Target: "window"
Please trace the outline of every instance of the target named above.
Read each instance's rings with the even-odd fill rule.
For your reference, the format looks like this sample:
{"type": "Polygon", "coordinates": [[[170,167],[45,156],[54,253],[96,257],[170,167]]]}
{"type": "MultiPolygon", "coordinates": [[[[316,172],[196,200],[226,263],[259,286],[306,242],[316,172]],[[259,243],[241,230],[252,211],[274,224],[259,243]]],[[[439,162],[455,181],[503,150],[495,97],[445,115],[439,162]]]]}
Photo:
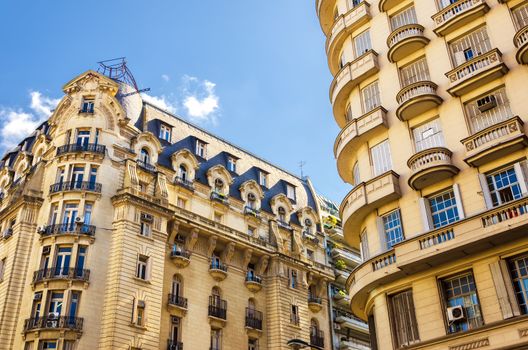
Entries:
{"type": "Polygon", "coordinates": [[[218,178],[217,177],[214,181],[214,188],[215,192],[219,193],[223,193],[224,187],[224,181],[222,179],[218,178]]]}
{"type": "Polygon", "coordinates": [[[350,104],[347,104],[346,108],[345,117],[346,121],[349,122],[353,120],[353,114],[352,109],[350,104]]]}
{"type": "Polygon", "coordinates": [[[143,255],[139,255],[138,258],[137,264],[136,277],[143,280],[147,280],[147,272],[149,257],[143,255]]]}
{"type": "Polygon", "coordinates": [[[256,206],[257,206],[256,202],[256,198],[255,194],[250,192],[247,196],[247,206],[252,209],[257,209],[256,206]]]}
{"type": "Polygon", "coordinates": [[[92,98],[83,98],[83,100],[81,106],[81,112],[84,113],[94,113],[94,99],[92,98]]]}
{"type": "Polygon", "coordinates": [[[367,113],[380,106],[381,105],[379,88],[378,81],[376,81],[361,89],[361,93],[363,105],[363,113],[367,113]]]}
{"type": "Polygon", "coordinates": [[[486,175],[487,183],[491,198],[492,204],[494,207],[520,198],[522,197],[521,189],[517,175],[514,166],[491,174],[486,175]]]}
{"type": "Polygon", "coordinates": [[[236,158],[232,157],[228,157],[227,165],[227,169],[232,172],[236,172],[236,158]]]}
{"type": "MultiPolygon", "coordinates": [[[[90,225],[92,218],[91,220],[93,209],[93,203],[85,202],[84,213],[84,224],[86,225],[90,225]]],[[[89,227],[85,226],[81,229],[89,229],[87,228],[89,227]]]]}
{"type": "Polygon", "coordinates": [[[178,175],[179,179],[183,181],[188,181],[188,172],[186,166],[182,164],[182,165],[179,166],[178,175]]]}
{"type": "Polygon", "coordinates": [[[221,350],[221,342],[222,344],[221,337],[222,333],[221,329],[217,329],[211,328],[211,335],[210,346],[210,350],[221,350]]]}
{"type": "Polygon", "coordinates": [[[295,187],[293,185],[287,184],[286,187],[287,197],[292,200],[296,200],[296,194],[295,187]]]}
{"type": "Polygon", "coordinates": [[[363,0],[349,0],[348,2],[350,9],[351,9],[357,6],[363,2],[363,0]]]}
{"type": "Polygon", "coordinates": [[[259,349],[258,344],[258,339],[250,338],[248,340],[248,350],[257,350],[259,349]]]}
{"type": "Polygon", "coordinates": [[[387,249],[391,249],[393,245],[403,240],[404,239],[403,230],[402,226],[400,213],[399,209],[383,216],[382,219],[386,245],[387,249]]]}
{"type": "Polygon", "coordinates": [[[412,129],[416,152],[420,152],[426,149],[437,147],[443,147],[445,143],[444,142],[443,134],[441,129],[440,122],[438,118],[436,118],[412,129]]]}
{"type": "Polygon", "coordinates": [[[75,227],[75,220],[78,216],[79,208],[79,204],[77,203],[65,203],[62,215],[62,223],[68,231],[73,231],[75,227]]]}
{"type": "Polygon", "coordinates": [[[147,149],[143,148],[142,148],[140,152],[140,161],[144,163],[145,164],[150,164],[150,155],[147,149]]]}
{"type": "Polygon", "coordinates": [[[0,260],[0,282],[3,281],[5,269],[6,263],[6,258],[4,258],[0,260]]]}
{"type": "Polygon", "coordinates": [[[361,182],[360,178],[360,174],[359,165],[357,161],[355,162],[353,169],[353,185],[356,186],[361,182]]]}
{"type": "Polygon", "coordinates": [[[476,291],[476,287],[472,272],[468,272],[454,277],[446,278],[441,280],[441,284],[445,305],[449,308],[451,307],[462,306],[465,318],[450,322],[448,329],[449,333],[455,333],[460,331],[464,331],[482,326],[483,322],[478,297],[476,291]]]}
{"type": "Polygon", "coordinates": [[[419,341],[418,328],[415,313],[412,290],[409,290],[395,294],[389,297],[390,310],[390,314],[392,329],[396,343],[396,347],[398,348],[411,345],[414,343],[419,341]]]}
{"type": "Polygon", "coordinates": [[[267,173],[263,172],[264,171],[259,171],[259,184],[264,187],[268,187],[267,177],[267,173]]]}
{"type": "Polygon", "coordinates": [[[298,306],[293,304],[291,306],[291,316],[290,320],[292,324],[297,325],[299,325],[300,321],[298,306]]]}
{"type": "Polygon", "coordinates": [[[41,311],[42,303],[42,292],[36,292],[33,297],[33,301],[31,314],[32,318],[38,319],[39,318],[43,315],[41,315],[42,309],[41,311]]]}
{"type": "Polygon", "coordinates": [[[65,179],[65,171],[64,167],[60,167],[57,169],[56,182],[57,183],[63,183],[65,179]]]}
{"type": "Polygon", "coordinates": [[[96,183],[98,167],[94,166],[92,166],[90,167],[89,180],[89,190],[95,190],[96,188],[96,183]]]}
{"type": "Polygon", "coordinates": [[[197,155],[202,158],[206,158],[206,143],[202,142],[204,141],[197,140],[196,143],[196,155],[197,155]]]}
{"type": "Polygon", "coordinates": [[[77,251],[77,260],[75,266],[75,275],[78,277],[83,277],[85,273],[84,268],[85,268],[87,251],[87,246],[83,246],[79,245],[77,251]]]}
{"type": "Polygon", "coordinates": [[[283,222],[284,224],[286,221],[286,211],[283,207],[279,207],[278,210],[279,221],[283,222]]]}
{"type": "Polygon", "coordinates": [[[184,209],[185,209],[186,205],[186,200],[180,197],[178,197],[177,202],[177,207],[184,209]]]}
{"type": "Polygon", "coordinates": [[[434,229],[442,227],[457,221],[459,220],[459,215],[455,196],[454,191],[451,189],[447,191],[439,194],[432,197],[428,198],[433,226],[434,229]]]}
{"type": "Polygon", "coordinates": [[[163,124],[160,126],[159,137],[161,139],[170,142],[171,140],[171,128],[168,126],[163,124]]]}
{"type": "Polygon", "coordinates": [[[135,324],[138,326],[144,326],[145,320],[145,302],[141,300],[140,299],[137,303],[136,310],[136,320],[135,324]]]}
{"type": "Polygon", "coordinates": [[[41,349],[43,350],[56,349],[58,348],[57,343],[56,341],[50,341],[46,340],[42,342],[42,345],[41,349]]]}
{"type": "Polygon", "coordinates": [[[392,169],[392,164],[390,148],[388,139],[372,147],[370,150],[373,166],[373,176],[375,177],[384,173],[392,169]]]}
{"type": "Polygon", "coordinates": [[[487,34],[486,27],[482,27],[469,34],[449,44],[455,66],[458,66],[475,57],[492,50],[491,43],[487,34]]]}
{"type": "Polygon", "coordinates": [[[289,284],[290,288],[296,289],[298,286],[298,274],[297,270],[291,269],[290,268],[289,284]]]}
{"type": "Polygon", "coordinates": [[[402,88],[415,83],[422,81],[426,81],[430,80],[430,74],[428,68],[427,62],[425,57],[417,60],[411,63],[400,68],[400,73],[402,88]]]}
{"type": "Polygon", "coordinates": [[[413,24],[417,23],[417,20],[415,10],[412,6],[392,16],[390,19],[392,30],[402,27],[406,25],[413,24]]]}
{"type": "Polygon", "coordinates": [[[71,174],[71,182],[75,189],[76,188],[81,188],[84,177],[84,165],[74,165],[71,174]]]}
{"type": "Polygon", "coordinates": [[[48,312],[47,316],[49,320],[50,318],[55,319],[61,316],[64,299],[64,293],[62,292],[52,292],[51,295],[49,303],[48,312]]]}
{"type": "Polygon", "coordinates": [[[142,220],[140,223],[140,235],[147,237],[150,237],[151,233],[151,223],[146,221],[147,220],[142,220]]]}
{"type": "Polygon", "coordinates": [[[520,257],[515,258],[508,261],[509,268],[514,289],[519,307],[522,314],[528,314],[528,256],[525,255],[520,257]]]}
{"type": "Polygon", "coordinates": [[[339,60],[339,69],[342,69],[346,64],[347,63],[346,60],[345,52],[343,51],[342,50],[339,60]]]}
{"type": "Polygon", "coordinates": [[[256,235],[256,228],[252,226],[248,226],[247,233],[250,236],[255,237],[256,235]]]}
{"type": "Polygon", "coordinates": [[[360,236],[360,251],[363,262],[364,261],[368,260],[370,255],[369,252],[368,242],[368,238],[366,230],[363,230],[360,236]]]}
{"type": "Polygon", "coordinates": [[[71,294],[69,307],[68,314],[68,323],[71,324],[75,325],[75,319],[77,316],[78,306],[79,308],[80,295],[81,293],[77,291],[72,291],[71,294]]]}
{"type": "Polygon", "coordinates": [[[360,34],[353,39],[355,52],[355,57],[357,58],[361,56],[367,52],[368,51],[372,49],[369,30],[366,31],[360,34]]]}
{"type": "Polygon", "coordinates": [[[69,271],[72,254],[72,246],[58,246],[58,247],[55,259],[55,273],[54,271],[55,276],[69,276],[69,271]]]}
{"type": "Polygon", "coordinates": [[[528,25],[528,4],[524,4],[512,10],[512,12],[514,20],[516,27],[518,30],[528,25]]]}
{"type": "Polygon", "coordinates": [[[513,114],[511,110],[504,86],[488,94],[486,97],[494,100],[494,106],[491,108],[484,109],[479,105],[479,101],[483,99],[482,96],[465,104],[466,113],[470,127],[472,133],[476,133],[500,122],[513,117],[513,114]]]}
{"type": "Polygon", "coordinates": [[[27,341],[24,345],[24,350],[33,350],[33,348],[34,342],[32,341],[27,341]]]}
{"type": "Polygon", "coordinates": [[[76,145],[81,148],[85,149],[89,143],[90,134],[90,130],[77,130],[76,145]]]}

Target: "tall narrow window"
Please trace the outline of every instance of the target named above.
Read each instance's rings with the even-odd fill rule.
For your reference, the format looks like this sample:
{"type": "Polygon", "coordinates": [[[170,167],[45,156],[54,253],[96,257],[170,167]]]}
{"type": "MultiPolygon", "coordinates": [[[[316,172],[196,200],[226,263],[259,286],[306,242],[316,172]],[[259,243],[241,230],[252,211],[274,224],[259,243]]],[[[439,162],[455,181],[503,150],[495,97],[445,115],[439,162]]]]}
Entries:
{"type": "Polygon", "coordinates": [[[178,173],[179,179],[185,182],[186,181],[188,181],[188,172],[186,166],[182,164],[182,165],[179,166],[179,171],[178,173]]]}
{"type": "Polygon", "coordinates": [[[72,187],[78,189],[82,188],[82,183],[84,179],[84,165],[74,165],[71,174],[71,179],[72,187]]]}
{"type": "Polygon", "coordinates": [[[475,57],[486,53],[492,49],[490,40],[487,33],[486,27],[482,27],[469,34],[449,44],[455,66],[458,66],[474,58],[475,57]]]}
{"type": "Polygon", "coordinates": [[[81,228],[84,230],[89,228],[87,226],[91,224],[92,219],[93,205],[92,203],[85,202],[84,213],[84,222],[85,226],[81,228]]]}
{"type": "Polygon", "coordinates": [[[381,105],[380,94],[379,88],[378,81],[376,81],[361,89],[361,93],[363,105],[363,113],[367,113],[380,106],[381,105]]]}
{"type": "Polygon", "coordinates": [[[522,314],[528,314],[528,255],[522,255],[524,256],[514,258],[508,261],[509,268],[514,289],[519,307],[522,314]]]}
{"type": "Polygon", "coordinates": [[[228,157],[227,166],[228,170],[232,172],[236,172],[236,162],[237,162],[236,158],[232,157],[228,157]]]}
{"type": "Polygon", "coordinates": [[[416,152],[420,152],[426,149],[437,147],[442,147],[445,145],[442,131],[439,120],[440,119],[436,118],[412,129],[416,152]]]}
{"type": "Polygon", "coordinates": [[[449,323],[448,329],[449,333],[455,333],[460,331],[464,331],[477,328],[483,325],[483,320],[481,312],[474,279],[472,273],[468,272],[454,277],[446,278],[441,280],[441,284],[445,303],[448,308],[458,307],[462,308],[464,317],[451,320],[449,323]]]}
{"type": "Polygon", "coordinates": [[[520,198],[522,197],[521,186],[520,188],[519,180],[513,166],[505,169],[486,175],[487,182],[493,206],[497,206],[520,198]]]}
{"type": "Polygon", "coordinates": [[[55,261],[55,276],[69,276],[69,270],[71,261],[72,251],[72,246],[58,246],[57,254],[55,261]]]}
{"type": "Polygon", "coordinates": [[[406,25],[413,24],[417,23],[417,20],[415,10],[413,6],[411,6],[402,11],[399,12],[391,17],[390,19],[392,30],[402,27],[406,25]]]}
{"type": "Polygon", "coordinates": [[[211,335],[210,346],[210,350],[221,350],[221,342],[222,344],[221,337],[222,333],[221,329],[219,329],[211,328],[211,335]]]}
{"type": "Polygon", "coordinates": [[[258,339],[254,338],[249,338],[248,341],[248,350],[257,350],[259,349],[258,344],[258,339]]]}
{"type": "Polygon", "coordinates": [[[5,267],[6,263],[6,258],[4,258],[0,260],[0,283],[3,280],[4,276],[5,267]]]}
{"type": "Polygon", "coordinates": [[[55,225],[58,221],[58,204],[55,203],[51,205],[50,212],[49,225],[55,225]]]}
{"type": "Polygon", "coordinates": [[[290,320],[292,324],[297,325],[299,325],[300,321],[299,312],[298,306],[293,304],[291,306],[291,312],[290,316],[291,316],[290,320]]]}
{"type": "Polygon", "coordinates": [[[144,326],[145,322],[145,302],[141,300],[140,299],[137,303],[136,312],[136,325],[139,326],[144,326]]]}
{"type": "Polygon", "coordinates": [[[517,30],[518,30],[528,25],[528,4],[524,4],[520,6],[519,6],[512,10],[512,13],[517,30]]]}
{"type": "Polygon", "coordinates": [[[285,223],[286,223],[286,211],[283,207],[279,207],[278,210],[278,218],[280,222],[285,223]]]}
{"type": "Polygon", "coordinates": [[[392,169],[392,164],[389,140],[386,140],[372,147],[370,151],[372,158],[373,172],[373,176],[375,177],[384,173],[392,169]]]}
{"type": "Polygon", "coordinates": [[[150,155],[147,149],[143,148],[142,148],[140,152],[140,161],[145,164],[147,165],[150,164],[150,155]]]}
{"type": "Polygon", "coordinates": [[[76,143],[76,144],[79,148],[86,149],[88,144],[89,144],[90,132],[90,130],[77,130],[76,143]]]}
{"type": "Polygon", "coordinates": [[[204,141],[197,140],[196,143],[196,153],[199,157],[204,158],[206,158],[206,143],[202,142],[204,141]]]}
{"type": "Polygon", "coordinates": [[[415,313],[412,290],[408,290],[396,294],[389,297],[390,303],[390,312],[392,328],[396,342],[396,347],[398,348],[411,345],[419,341],[418,327],[415,313]]]}
{"type": "Polygon", "coordinates": [[[504,86],[484,96],[471,101],[465,104],[466,113],[470,127],[472,133],[476,133],[486,128],[513,117],[513,113],[511,110],[509,101],[504,86]]]}
{"type": "Polygon", "coordinates": [[[365,261],[369,259],[370,257],[368,242],[368,238],[367,231],[365,230],[361,232],[360,239],[360,249],[362,260],[365,261]]]}
{"type": "Polygon", "coordinates": [[[62,315],[62,310],[64,299],[64,293],[62,292],[52,292],[50,297],[47,318],[50,319],[56,319],[58,323],[58,317],[62,315]]]}
{"type": "Polygon", "coordinates": [[[422,81],[426,81],[430,80],[430,75],[426,59],[425,57],[419,59],[400,68],[400,73],[402,88],[415,83],[422,81]]]}
{"type": "Polygon", "coordinates": [[[79,308],[80,296],[81,293],[77,291],[72,291],[71,294],[69,307],[68,314],[68,319],[67,321],[68,325],[75,326],[78,309],[79,308]]]}
{"type": "Polygon", "coordinates": [[[82,103],[81,108],[81,112],[84,113],[94,113],[94,99],[92,98],[84,97],[82,103]]]}
{"type": "Polygon", "coordinates": [[[160,124],[159,137],[160,139],[171,142],[171,129],[169,126],[162,124],[161,126],[160,124]]]}
{"type": "Polygon", "coordinates": [[[369,30],[367,30],[362,33],[358,35],[353,39],[355,52],[355,57],[357,58],[363,55],[364,54],[368,51],[372,49],[369,30]]]}
{"type": "Polygon", "coordinates": [[[143,280],[147,280],[147,275],[148,263],[149,259],[148,257],[143,255],[139,255],[137,263],[136,276],[138,278],[143,280]]]}
{"type": "Polygon", "coordinates": [[[287,197],[292,200],[295,200],[296,198],[296,194],[295,187],[292,185],[288,184],[286,185],[287,193],[287,197]]]}
{"type": "Polygon", "coordinates": [[[450,190],[444,192],[428,198],[429,203],[430,207],[431,217],[433,224],[434,229],[442,227],[457,221],[459,220],[459,216],[458,209],[454,192],[451,188],[450,190]]]}
{"type": "Polygon", "coordinates": [[[268,174],[262,171],[259,171],[259,184],[264,187],[268,187],[267,175],[268,174]]]}
{"type": "Polygon", "coordinates": [[[396,210],[382,217],[384,233],[385,233],[385,238],[387,249],[391,249],[393,245],[403,240],[404,239],[403,230],[401,219],[400,210],[396,210]]]}
{"type": "Polygon", "coordinates": [[[65,203],[63,211],[62,216],[63,229],[69,231],[73,231],[75,227],[75,221],[78,216],[79,207],[79,203],[65,203]]]}

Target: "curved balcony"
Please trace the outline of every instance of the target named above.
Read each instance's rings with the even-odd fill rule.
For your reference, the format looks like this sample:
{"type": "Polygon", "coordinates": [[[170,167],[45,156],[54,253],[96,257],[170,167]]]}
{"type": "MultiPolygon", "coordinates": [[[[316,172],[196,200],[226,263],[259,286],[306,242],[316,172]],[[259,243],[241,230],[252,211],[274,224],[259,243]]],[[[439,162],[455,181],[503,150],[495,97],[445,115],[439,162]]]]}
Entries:
{"type": "Polygon", "coordinates": [[[400,0],[380,0],[378,4],[379,10],[380,12],[384,12],[388,11],[397,5],[402,1],[400,0]]]}
{"type": "Polygon", "coordinates": [[[528,25],[519,30],[516,34],[514,38],[514,44],[517,49],[516,58],[518,63],[524,65],[528,64],[528,25]]]}
{"type": "Polygon", "coordinates": [[[104,157],[107,148],[103,145],[97,144],[67,144],[57,148],[56,156],[59,156],[67,154],[78,153],[88,153],[98,155],[104,157]]]}
{"type": "Polygon", "coordinates": [[[72,191],[86,192],[101,193],[102,184],[93,182],[85,181],[69,181],[67,182],[62,182],[54,184],[50,186],[50,194],[62,192],[74,192],[72,191]]]}
{"type": "Polygon", "coordinates": [[[485,0],[459,0],[448,6],[431,17],[435,23],[436,27],[433,31],[439,36],[444,36],[469,23],[476,19],[481,17],[491,9],[485,0]]]}
{"type": "Polygon", "coordinates": [[[171,251],[170,255],[171,259],[175,264],[178,268],[183,268],[189,265],[190,263],[191,252],[188,251],[175,245],[174,245],[171,251]]]}
{"type": "Polygon", "coordinates": [[[213,260],[210,265],[209,269],[209,273],[213,278],[214,280],[219,281],[223,281],[227,276],[227,266],[221,262],[213,260]]]}
{"type": "Polygon", "coordinates": [[[417,153],[410,158],[407,163],[409,168],[411,169],[411,175],[408,181],[410,187],[416,190],[420,190],[430,185],[451,177],[459,173],[459,169],[452,164],[452,152],[448,149],[441,147],[437,147],[435,148],[427,149],[417,153]]]}
{"type": "Polygon", "coordinates": [[[260,291],[262,288],[262,277],[258,276],[253,273],[247,273],[246,276],[245,281],[245,285],[248,290],[254,293],[260,291]]]}
{"type": "Polygon", "coordinates": [[[398,93],[396,98],[399,105],[396,111],[397,118],[403,121],[409,120],[419,115],[440,105],[444,100],[436,93],[437,87],[435,83],[428,81],[421,81],[409,85],[405,87],[398,93]]]}
{"type": "Polygon", "coordinates": [[[351,247],[359,249],[359,238],[361,225],[366,216],[376,209],[401,197],[401,192],[399,184],[399,175],[392,171],[389,171],[366,182],[359,184],[350,191],[343,201],[340,207],[340,215],[343,220],[343,228],[345,240],[351,247]]]}
{"type": "Polygon", "coordinates": [[[217,328],[222,328],[225,326],[227,318],[227,301],[224,300],[217,296],[209,296],[209,300],[208,313],[209,321],[212,327],[217,328]]]}
{"type": "Polygon", "coordinates": [[[79,268],[55,267],[53,267],[38,270],[34,272],[33,277],[32,283],[35,284],[42,282],[54,281],[58,280],[65,281],[72,281],[89,282],[90,270],[86,269],[79,268]]]}
{"type": "Polygon", "coordinates": [[[181,296],[170,293],[169,295],[168,293],[167,303],[169,310],[174,314],[179,317],[184,317],[187,311],[188,303],[188,299],[181,296]]]}
{"type": "Polygon", "coordinates": [[[342,128],[346,125],[345,112],[346,106],[346,102],[353,88],[357,86],[362,82],[379,71],[377,52],[370,50],[353,61],[345,65],[337,74],[331,84],[330,89],[330,100],[333,106],[333,112],[337,123],[342,128]]]}
{"type": "Polygon", "coordinates": [[[480,131],[461,141],[466,149],[466,155],[465,162],[471,166],[477,167],[502,157],[513,152],[528,146],[528,139],[525,133],[523,120],[516,116],[507,120],[498,123],[480,131]]]}
{"type": "Polygon", "coordinates": [[[39,330],[66,330],[78,332],[81,332],[83,328],[83,318],[78,317],[66,316],[55,316],[54,314],[50,314],[42,317],[36,317],[30,318],[25,320],[24,325],[24,332],[39,330]]]}
{"type": "Polygon", "coordinates": [[[327,37],[330,32],[332,26],[334,22],[334,11],[336,4],[336,0],[316,0],[316,10],[322,30],[327,37]]]}
{"type": "Polygon", "coordinates": [[[315,297],[309,297],[308,300],[308,306],[311,311],[315,313],[321,311],[323,305],[322,300],[321,298],[315,297]]]}
{"type": "Polygon", "coordinates": [[[351,159],[359,146],[377,133],[382,132],[388,129],[386,114],[387,112],[383,107],[379,107],[362,116],[349,122],[341,131],[334,144],[334,154],[336,158],[338,172],[341,178],[346,182],[353,183],[352,169],[354,165],[351,159]]]}
{"type": "Polygon", "coordinates": [[[95,236],[96,227],[92,225],[88,225],[80,223],[67,223],[65,224],[55,224],[46,226],[39,228],[38,232],[41,238],[51,237],[66,236],[87,236],[91,238],[95,236]]]}
{"type": "Polygon", "coordinates": [[[424,36],[424,27],[419,24],[410,24],[403,26],[396,29],[390,34],[387,40],[387,46],[389,47],[388,56],[389,61],[396,62],[424,47],[428,44],[430,40],[424,36]]]}
{"type": "Polygon", "coordinates": [[[332,74],[335,75],[339,70],[339,64],[340,58],[339,56],[340,50],[344,42],[349,36],[353,32],[366,23],[371,19],[369,2],[363,1],[362,2],[344,14],[339,16],[335,21],[327,38],[325,47],[327,55],[329,68],[332,74]]]}
{"type": "Polygon", "coordinates": [[[245,321],[245,325],[247,335],[255,338],[260,337],[263,329],[263,316],[261,312],[252,308],[246,308],[245,321]]]}
{"type": "Polygon", "coordinates": [[[497,49],[493,49],[493,50],[478,56],[460,65],[446,74],[450,81],[450,87],[447,91],[453,96],[458,97],[486,84],[505,75],[509,70],[502,58],[502,53],[497,49]]]}

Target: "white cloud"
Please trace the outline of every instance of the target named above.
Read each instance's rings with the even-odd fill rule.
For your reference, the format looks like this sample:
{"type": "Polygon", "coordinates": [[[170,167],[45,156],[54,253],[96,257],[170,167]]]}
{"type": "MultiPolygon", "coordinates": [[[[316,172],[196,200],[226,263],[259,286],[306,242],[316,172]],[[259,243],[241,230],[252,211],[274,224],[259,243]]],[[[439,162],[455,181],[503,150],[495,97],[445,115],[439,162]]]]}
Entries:
{"type": "Polygon", "coordinates": [[[159,96],[154,96],[143,93],[142,96],[143,100],[158,107],[171,113],[175,113],[177,109],[176,106],[169,101],[167,99],[164,95],[157,97],[159,96]]]}
{"type": "Polygon", "coordinates": [[[165,82],[168,82],[170,80],[170,76],[166,74],[162,74],[161,77],[165,82]]]}
{"type": "Polygon", "coordinates": [[[184,97],[183,105],[185,108],[190,119],[199,122],[210,122],[216,125],[217,119],[217,114],[219,107],[219,97],[216,95],[215,90],[216,84],[207,80],[200,82],[196,77],[188,76],[184,76],[183,80],[186,85],[184,89],[185,99],[184,97]]]}
{"type": "Polygon", "coordinates": [[[13,147],[34,131],[36,127],[49,117],[60,100],[50,98],[37,91],[30,91],[30,103],[29,107],[31,111],[25,111],[22,109],[16,109],[9,107],[0,106],[0,151],[13,147]]]}

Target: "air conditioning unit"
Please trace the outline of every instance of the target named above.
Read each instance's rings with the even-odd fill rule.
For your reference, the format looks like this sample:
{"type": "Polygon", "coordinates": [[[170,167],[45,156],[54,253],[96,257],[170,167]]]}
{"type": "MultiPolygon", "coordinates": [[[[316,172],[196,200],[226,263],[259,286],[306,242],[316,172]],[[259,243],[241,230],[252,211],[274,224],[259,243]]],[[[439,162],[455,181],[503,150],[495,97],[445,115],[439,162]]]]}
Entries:
{"type": "Polygon", "coordinates": [[[43,249],[42,254],[49,254],[51,251],[51,246],[44,246],[43,249]]]}
{"type": "Polygon", "coordinates": [[[59,313],[57,312],[49,312],[47,316],[48,319],[51,320],[57,319],[59,317],[59,313]]]}
{"type": "Polygon", "coordinates": [[[460,305],[456,306],[447,308],[447,315],[448,321],[453,322],[459,320],[465,319],[465,316],[464,307],[460,305]]]}
{"type": "Polygon", "coordinates": [[[494,95],[488,95],[476,101],[478,110],[483,113],[491,109],[496,107],[497,105],[496,99],[494,95]]]}
{"type": "Polygon", "coordinates": [[[46,232],[46,226],[40,226],[37,228],[37,232],[41,234],[46,232]]]}
{"type": "Polygon", "coordinates": [[[152,222],[153,220],[153,216],[151,214],[145,213],[141,213],[141,220],[143,221],[152,222]]]}
{"type": "Polygon", "coordinates": [[[42,292],[38,292],[34,294],[34,300],[42,300],[42,292]]]}
{"type": "Polygon", "coordinates": [[[75,218],[75,223],[78,224],[83,224],[84,222],[84,217],[80,216],[79,216],[75,218]]]}

